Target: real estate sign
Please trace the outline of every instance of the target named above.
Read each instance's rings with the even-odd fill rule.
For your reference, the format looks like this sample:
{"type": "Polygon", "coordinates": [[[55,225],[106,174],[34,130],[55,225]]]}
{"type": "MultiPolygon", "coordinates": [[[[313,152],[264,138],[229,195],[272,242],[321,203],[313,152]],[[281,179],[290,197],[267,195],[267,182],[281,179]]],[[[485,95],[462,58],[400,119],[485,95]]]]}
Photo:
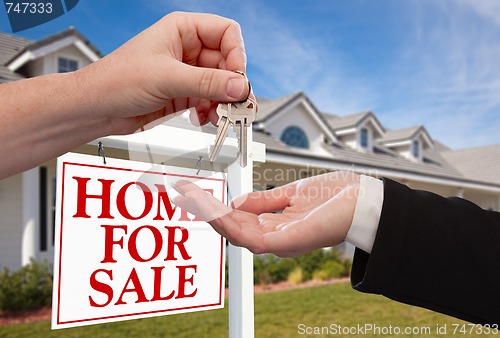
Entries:
{"type": "Polygon", "coordinates": [[[55,329],[154,316],[220,308],[224,305],[225,240],[206,223],[171,203],[172,192],[171,184],[179,180],[190,180],[224,203],[226,198],[226,182],[222,174],[209,172],[189,175],[181,168],[114,159],[109,159],[105,165],[100,157],[77,154],[66,154],[58,160],[52,329],[55,329]]]}

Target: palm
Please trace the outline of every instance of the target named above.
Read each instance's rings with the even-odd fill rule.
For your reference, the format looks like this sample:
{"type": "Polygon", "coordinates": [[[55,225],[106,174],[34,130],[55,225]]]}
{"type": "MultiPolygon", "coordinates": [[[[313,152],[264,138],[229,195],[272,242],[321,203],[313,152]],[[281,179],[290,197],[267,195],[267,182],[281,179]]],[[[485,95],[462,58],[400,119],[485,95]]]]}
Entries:
{"type": "Polygon", "coordinates": [[[234,245],[246,247],[255,253],[271,252],[284,257],[296,256],[317,248],[335,245],[343,241],[351,222],[357,197],[358,176],[341,172],[318,176],[295,182],[275,189],[262,192],[256,192],[241,196],[233,201],[233,209],[223,204],[194,185],[184,183],[175,187],[183,195],[173,200],[179,206],[201,217],[212,225],[214,229],[224,236],[234,245]]]}

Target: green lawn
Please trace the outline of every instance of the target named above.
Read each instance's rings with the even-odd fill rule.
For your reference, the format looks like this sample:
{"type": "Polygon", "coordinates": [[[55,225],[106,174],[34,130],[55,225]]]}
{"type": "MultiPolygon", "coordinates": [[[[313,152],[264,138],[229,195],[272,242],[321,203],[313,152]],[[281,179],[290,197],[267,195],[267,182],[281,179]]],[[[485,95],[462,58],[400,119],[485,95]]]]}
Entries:
{"type": "MultiPolygon", "coordinates": [[[[488,337],[488,335],[469,333],[467,324],[456,319],[434,313],[430,311],[397,303],[380,296],[363,294],[352,290],[347,283],[255,295],[255,337],[318,337],[323,335],[309,335],[305,332],[324,327],[332,328],[330,337],[478,337],[488,337]],[[366,324],[371,324],[379,330],[402,329],[401,335],[382,334],[387,331],[375,332],[371,331],[345,335],[334,332],[339,327],[357,329],[358,325],[364,328],[366,324]],[[416,330],[420,328],[431,330],[431,335],[422,333],[411,335],[403,334],[406,327],[416,330]],[[437,325],[447,328],[447,334],[436,334],[437,325]],[[456,328],[468,330],[465,334],[457,332],[452,333],[456,328]]],[[[49,321],[27,324],[0,326],[0,337],[124,337],[187,337],[191,338],[204,337],[228,337],[227,306],[226,309],[178,315],[167,316],[77,328],[51,331],[49,321]]],[[[500,337],[500,334],[490,336],[500,337]]]]}

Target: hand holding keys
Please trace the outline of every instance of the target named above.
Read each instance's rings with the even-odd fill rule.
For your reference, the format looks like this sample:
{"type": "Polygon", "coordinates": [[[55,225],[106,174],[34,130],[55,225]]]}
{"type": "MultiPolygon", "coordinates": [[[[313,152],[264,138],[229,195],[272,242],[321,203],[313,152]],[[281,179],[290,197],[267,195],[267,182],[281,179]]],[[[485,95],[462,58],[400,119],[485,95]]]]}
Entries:
{"type": "MultiPolygon", "coordinates": [[[[245,101],[230,103],[219,103],[219,104],[216,110],[219,116],[217,133],[214,146],[210,150],[209,158],[210,162],[214,162],[216,159],[221,149],[225,139],[227,137],[229,126],[232,125],[237,136],[238,140],[240,163],[241,168],[247,166],[247,137],[248,129],[254,121],[256,117],[257,102],[254,100],[248,97],[245,101]]],[[[249,95],[251,91],[249,81],[249,95]]],[[[244,73],[236,71],[244,76],[244,73]]]]}

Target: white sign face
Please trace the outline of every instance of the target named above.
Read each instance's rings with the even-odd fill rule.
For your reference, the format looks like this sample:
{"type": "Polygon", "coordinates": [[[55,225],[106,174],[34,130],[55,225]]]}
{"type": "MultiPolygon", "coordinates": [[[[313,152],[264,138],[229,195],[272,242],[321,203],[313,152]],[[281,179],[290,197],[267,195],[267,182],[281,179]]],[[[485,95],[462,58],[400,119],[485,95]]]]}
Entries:
{"type": "Polygon", "coordinates": [[[77,154],[67,154],[58,159],[52,328],[56,329],[155,316],[221,308],[224,304],[225,240],[208,225],[170,202],[174,192],[170,185],[179,180],[190,180],[225,203],[226,199],[226,181],[221,173],[203,172],[189,176],[180,168],[108,158],[105,166],[101,157],[77,154]]]}

